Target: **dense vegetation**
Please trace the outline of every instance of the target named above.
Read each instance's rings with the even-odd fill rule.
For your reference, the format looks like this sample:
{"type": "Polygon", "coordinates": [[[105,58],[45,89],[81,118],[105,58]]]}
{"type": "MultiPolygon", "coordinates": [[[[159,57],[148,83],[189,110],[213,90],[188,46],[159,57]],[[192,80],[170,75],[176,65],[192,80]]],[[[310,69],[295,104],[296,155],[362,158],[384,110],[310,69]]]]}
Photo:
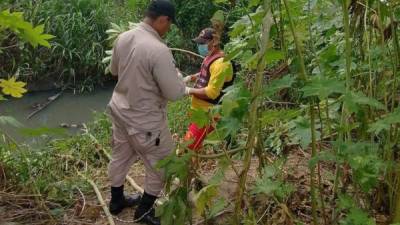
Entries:
{"type": "MultiPolygon", "coordinates": [[[[57,88],[71,88],[81,91],[92,91],[95,86],[110,80],[108,76],[104,76],[105,65],[102,61],[106,55],[105,50],[109,49],[112,43],[107,40],[107,31],[112,23],[127,25],[129,21],[138,22],[143,16],[147,1],[137,1],[85,0],[73,1],[51,0],[38,1],[22,0],[7,0],[0,3],[1,10],[9,9],[13,11],[22,11],[27,19],[34,24],[43,24],[45,32],[56,36],[51,41],[51,47],[35,49],[25,44],[12,33],[7,31],[3,32],[1,37],[0,72],[0,77],[19,76],[20,80],[27,81],[31,90],[45,90],[57,88]]],[[[215,8],[210,2],[184,1],[177,1],[178,15],[182,18],[195,15],[193,20],[180,20],[181,30],[175,29],[169,34],[170,46],[174,47],[178,46],[193,47],[190,40],[198,31],[198,25],[206,25],[215,8]],[[199,12],[199,9],[210,9],[207,13],[199,12]],[[192,11],[198,11],[197,15],[192,11]]]]}
{"type": "MultiPolygon", "coordinates": [[[[193,49],[190,39],[211,19],[215,27],[225,26],[223,38],[227,58],[240,64],[239,78],[234,87],[228,89],[221,104],[208,113],[193,110],[191,120],[201,125],[216,123],[209,118],[221,116],[216,129],[207,139],[205,150],[198,155],[185,151],[185,143],[179,142],[180,155],[173,154],[158,165],[167,171],[166,202],[156,209],[164,225],[183,224],[202,218],[204,224],[334,224],[356,225],[400,223],[400,201],[399,126],[400,121],[399,82],[400,56],[399,39],[400,5],[398,1],[358,0],[259,0],[241,1],[216,0],[212,1],[176,1],[178,9],[178,28],[174,27],[166,39],[171,47],[193,49]],[[194,190],[189,178],[195,174],[207,184],[198,191],[194,190]],[[225,195],[226,177],[233,173],[233,195],[225,195]],[[192,157],[199,157],[203,162],[198,172],[190,166],[192,157]],[[227,139],[234,140],[226,144],[227,139]]],[[[105,50],[110,48],[106,30],[110,28],[110,41],[120,32],[128,28],[128,21],[137,22],[146,1],[111,2],[107,1],[78,1],[65,8],[57,8],[56,0],[34,2],[15,1],[1,5],[10,8],[24,10],[27,15],[39,15],[33,24],[45,24],[45,32],[56,36],[51,42],[51,48],[34,48],[25,43],[16,48],[7,48],[21,42],[31,42],[18,36],[23,31],[9,29],[4,32],[0,20],[1,60],[9,59],[0,72],[8,76],[28,66],[47,73],[66,69],[64,82],[73,82],[75,74],[82,81],[93,85],[103,79],[105,50]],[[75,20],[76,25],[69,27],[66,19],[75,20]],[[82,40],[91,42],[81,48],[82,40]],[[78,16],[61,16],[76,12],[78,16]],[[73,35],[75,28],[82,36],[73,35]],[[58,15],[64,23],[57,24],[58,15]],[[100,32],[86,32],[92,28],[100,32]],[[39,7],[31,12],[29,7],[39,7]],[[71,28],[71,33],[61,31],[71,28]],[[63,49],[69,54],[61,55],[63,49]],[[129,15],[123,18],[116,15],[129,15]]],[[[30,147],[17,144],[4,131],[0,147],[0,181],[8,181],[2,186],[11,193],[30,193],[39,196],[32,202],[42,214],[26,214],[19,219],[33,218],[53,223],[57,221],[72,222],[62,215],[74,216],[83,214],[81,195],[91,192],[88,179],[105,184],[109,148],[110,122],[101,114],[92,125],[86,126],[82,135],[49,141],[50,144],[29,152],[30,147]]],[[[170,125],[174,133],[182,136],[187,122],[188,101],[172,104],[169,113],[170,125]]],[[[178,64],[193,64],[196,60],[177,53],[178,64]]],[[[18,124],[11,118],[0,117],[0,123],[18,124]]],[[[1,82],[4,95],[13,95],[5,89],[5,82],[16,83],[10,79],[1,82]]],[[[32,133],[41,134],[52,131],[40,130],[32,133]]],[[[17,98],[25,91],[18,89],[17,98]]],[[[19,85],[11,84],[10,89],[19,85]]]]}

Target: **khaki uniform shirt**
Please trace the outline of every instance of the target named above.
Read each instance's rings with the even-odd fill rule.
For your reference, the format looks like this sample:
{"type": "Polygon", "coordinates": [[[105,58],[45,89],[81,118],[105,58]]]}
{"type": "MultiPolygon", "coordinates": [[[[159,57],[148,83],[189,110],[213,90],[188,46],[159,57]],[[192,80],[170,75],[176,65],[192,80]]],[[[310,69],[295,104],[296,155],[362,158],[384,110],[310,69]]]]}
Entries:
{"type": "Polygon", "coordinates": [[[118,82],[114,90],[109,106],[115,115],[125,122],[129,135],[133,135],[142,131],[153,131],[167,128],[166,108],[168,100],[173,101],[177,100],[185,95],[185,85],[179,77],[175,67],[174,60],[171,52],[157,32],[149,25],[142,22],[135,29],[122,33],[118,38],[113,50],[113,54],[111,62],[111,73],[118,76],[118,82]]]}

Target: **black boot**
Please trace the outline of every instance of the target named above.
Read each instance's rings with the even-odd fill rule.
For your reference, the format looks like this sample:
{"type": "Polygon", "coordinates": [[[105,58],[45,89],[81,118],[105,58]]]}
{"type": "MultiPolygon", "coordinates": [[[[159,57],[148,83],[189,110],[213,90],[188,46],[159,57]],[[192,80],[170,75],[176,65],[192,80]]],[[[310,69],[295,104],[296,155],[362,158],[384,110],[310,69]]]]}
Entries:
{"type": "Polygon", "coordinates": [[[155,211],[153,207],[153,205],[157,197],[155,196],[150,195],[145,192],[144,192],[139,205],[136,210],[134,217],[135,220],[139,220],[136,222],[146,223],[144,224],[151,225],[160,225],[160,219],[156,217],[155,216],[155,211]]]}
{"type": "Polygon", "coordinates": [[[111,198],[109,206],[110,213],[114,215],[119,214],[124,208],[128,207],[132,207],[139,204],[141,198],[140,194],[135,194],[130,197],[125,197],[123,191],[124,193],[124,186],[120,186],[122,187],[111,187],[111,198]]]}

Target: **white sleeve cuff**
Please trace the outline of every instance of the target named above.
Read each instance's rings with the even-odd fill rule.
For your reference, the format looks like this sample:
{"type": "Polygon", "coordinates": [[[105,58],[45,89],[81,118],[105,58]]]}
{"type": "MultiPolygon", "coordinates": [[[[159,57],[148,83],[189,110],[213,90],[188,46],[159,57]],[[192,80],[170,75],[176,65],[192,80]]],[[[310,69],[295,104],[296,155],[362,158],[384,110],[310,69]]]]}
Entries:
{"type": "Polygon", "coordinates": [[[193,88],[187,87],[185,89],[185,95],[190,95],[193,88]]]}

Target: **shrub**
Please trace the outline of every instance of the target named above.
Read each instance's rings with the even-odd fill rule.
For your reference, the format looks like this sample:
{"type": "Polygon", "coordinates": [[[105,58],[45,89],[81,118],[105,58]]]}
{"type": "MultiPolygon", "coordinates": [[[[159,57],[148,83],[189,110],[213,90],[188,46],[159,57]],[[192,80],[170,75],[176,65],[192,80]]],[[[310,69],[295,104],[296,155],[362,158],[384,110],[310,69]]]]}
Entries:
{"type": "MultiPolygon", "coordinates": [[[[57,83],[63,87],[67,85],[77,87],[82,91],[93,88],[95,84],[105,81],[106,77],[103,76],[104,66],[101,61],[104,56],[104,51],[107,45],[106,40],[107,36],[105,32],[112,20],[121,21],[124,15],[131,16],[126,10],[124,11],[122,6],[116,6],[114,2],[109,0],[82,0],[74,1],[52,0],[35,1],[23,0],[19,1],[11,0],[0,6],[12,7],[13,10],[23,10],[26,18],[30,18],[34,24],[41,23],[45,24],[46,32],[52,34],[57,37],[52,40],[52,49],[39,48],[35,50],[27,45],[25,48],[19,47],[9,48],[0,54],[0,60],[5,66],[0,68],[0,76],[7,74],[19,72],[20,78],[31,83],[38,83],[42,82],[51,83],[57,83]]],[[[1,46],[22,46],[12,35],[8,35],[1,46]]]]}

